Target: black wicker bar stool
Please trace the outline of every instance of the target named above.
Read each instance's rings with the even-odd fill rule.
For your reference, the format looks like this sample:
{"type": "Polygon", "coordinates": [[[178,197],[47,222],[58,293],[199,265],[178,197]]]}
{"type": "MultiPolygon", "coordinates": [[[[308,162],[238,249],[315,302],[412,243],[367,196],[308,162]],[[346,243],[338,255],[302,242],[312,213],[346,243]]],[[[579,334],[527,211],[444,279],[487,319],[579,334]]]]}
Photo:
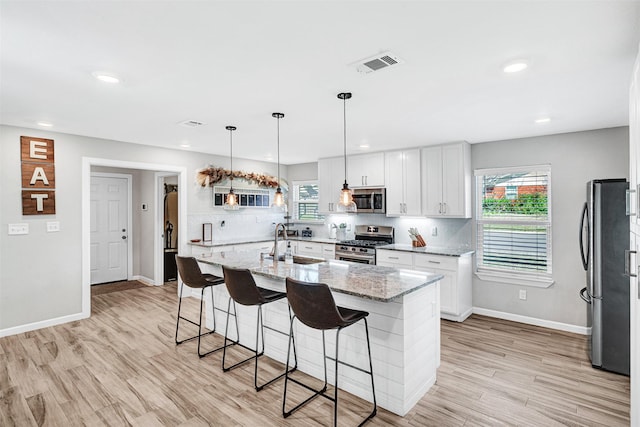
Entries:
{"type": "MultiPolygon", "coordinates": [[[[258,358],[264,354],[264,330],[265,328],[284,335],[288,334],[264,324],[262,317],[262,306],[269,303],[282,299],[287,297],[285,293],[268,290],[257,286],[251,272],[247,269],[239,269],[223,266],[224,279],[229,293],[231,297],[228,303],[227,314],[227,325],[225,328],[225,347],[228,337],[228,330],[229,316],[234,315],[237,324],[237,318],[236,303],[246,306],[257,306],[257,313],[256,336],[255,348],[251,348],[240,343],[239,335],[235,335],[237,339],[236,344],[250,351],[254,352],[254,355],[232,365],[227,367],[225,364],[226,352],[226,347],[223,351],[222,366],[224,373],[251,360],[255,360],[254,375],[254,386],[257,392],[261,390],[268,385],[283,377],[287,372],[284,372],[261,385],[258,385],[258,358]],[[259,350],[260,337],[262,341],[262,349],[259,350]],[[232,300],[234,309],[232,315],[231,310],[231,306],[232,300]]],[[[294,358],[295,362],[293,367],[289,372],[293,372],[297,367],[297,358],[294,347],[294,358]]],[[[289,317],[291,320],[291,312],[289,307],[289,317]]]]}
{"type": "MultiPolygon", "coordinates": [[[[224,345],[202,353],[201,350],[201,339],[203,336],[215,333],[216,329],[215,316],[215,310],[225,311],[215,307],[213,292],[213,287],[224,283],[224,279],[214,275],[202,272],[195,258],[191,257],[184,257],[176,255],[176,261],[177,267],[181,281],[180,289],[175,339],[176,345],[195,339],[198,340],[197,350],[199,357],[203,357],[214,352],[221,350],[227,345],[226,340],[224,345]],[[190,319],[181,316],[181,307],[183,288],[185,285],[190,288],[201,289],[200,308],[199,319],[197,323],[190,319]],[[202,316],[204,300],[204,290],[210,287],[212,309],[213,313],[213,330],[202,334],[202,316]],[[194,325],[198,326],[198,334],[189,338],[178,340],[180,320],[186,321],[194,325]]],[[[238,329],[236,322],[236,332],[238,329]]],[[[233,341],[231,345],[236,344],[233,341]]]]}
{"type": "Polygon", "coordinates": [[[285,378],[283,398],[283,416],[286,418],[298,409],[319,395],[324,397],[334,402],[334,426],[337,426],[338,390],[338,366],[341,364],[370,375],[373,400],[373,410],[359,425],[361,426],[376,415],[377,411],[369,336],[367,320],[368,312],[350,309],[336,306],[335,301],[328,286],[322,283],[309,283],[287,278],[286,283],[287,297],[294,315],[291,321],[289,337],[289,347],[293,344],[295,349],[293,325],[296,318],[308,327],[322,331],[324,374],[325,376],[323,389],[317,390],[289,376],[288,370],[289,359],[285,368],[285,378]],[[354,324],[360,320],[364,320],[369,360],[369,371],[339,360],[338,355],[340,331],[345,328],[354,324]],[[314,394],[288,411],[286,410],[287,386],[289,380],[313,392],[314,394]],[[335,362],[335,373],[334,396],[327,395],[327,367],[326,358],[335,362]],[[325,337],[325,331],[336,329],[335,357],[326,356],[325,337]]]}

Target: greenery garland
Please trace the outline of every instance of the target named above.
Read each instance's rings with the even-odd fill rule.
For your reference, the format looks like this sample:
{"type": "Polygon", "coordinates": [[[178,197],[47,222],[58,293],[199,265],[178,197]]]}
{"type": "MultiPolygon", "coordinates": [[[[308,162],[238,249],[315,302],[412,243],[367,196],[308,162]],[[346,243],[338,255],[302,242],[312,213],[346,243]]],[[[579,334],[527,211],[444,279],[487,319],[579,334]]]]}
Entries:
{"type": "MultiPolygon", "coordinates": [[[[196,176],[196,180],[200,186],[204,187],[211,186],[211,187],[222,181],[230,179],[232,175],[230,170],[219,167],[208,167],[203,169],[198,170],[196,176]]],[[[250,173],[239,171],[233,171],[233,179],[244,179],[250,183],[254,183],[261,187],[278,188],[278,181],[276,177],[264,174],[250,173]]]]}

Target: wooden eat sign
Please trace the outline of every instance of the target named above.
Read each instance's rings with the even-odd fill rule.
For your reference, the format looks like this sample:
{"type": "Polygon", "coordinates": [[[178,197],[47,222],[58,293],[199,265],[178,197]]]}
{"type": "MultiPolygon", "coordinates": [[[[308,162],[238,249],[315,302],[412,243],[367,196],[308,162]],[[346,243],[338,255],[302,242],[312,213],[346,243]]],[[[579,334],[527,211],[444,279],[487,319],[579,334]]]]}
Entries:
{"type": "Polygon", "coordinates": [[[46,215],[55,214],[55,176],[54,141],[50,139],[46,139],[21,136],[22,202],[22,210],[23,215],[46,215]]]}

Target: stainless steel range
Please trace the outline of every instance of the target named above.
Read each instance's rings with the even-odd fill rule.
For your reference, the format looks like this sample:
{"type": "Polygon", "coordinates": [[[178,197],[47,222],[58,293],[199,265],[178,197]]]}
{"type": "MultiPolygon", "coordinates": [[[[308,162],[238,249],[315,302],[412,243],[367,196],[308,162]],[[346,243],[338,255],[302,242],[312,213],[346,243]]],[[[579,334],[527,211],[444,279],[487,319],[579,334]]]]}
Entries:
{"type": "Polygon", "coordinates": [[[393,227],[385,226],[361,225],[357,225],[355,231],[355,240],[349,240],[341,241],[336,244],[335,255],[335,259],[368,264],[376,264],[376,247],[393,243],[394,239],[394,231],[393,227]]]}

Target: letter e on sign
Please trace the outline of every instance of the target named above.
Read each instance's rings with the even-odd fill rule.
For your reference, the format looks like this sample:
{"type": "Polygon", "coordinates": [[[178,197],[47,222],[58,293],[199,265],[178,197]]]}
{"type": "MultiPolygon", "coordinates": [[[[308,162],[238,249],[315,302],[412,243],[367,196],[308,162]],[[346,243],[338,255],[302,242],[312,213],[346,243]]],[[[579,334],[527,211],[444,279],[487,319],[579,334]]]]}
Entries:
{"type": "Polygon", "coordinates": [[[24,136],[21,136],[21,162],[48,163],[54,163],[54,141],[50,139],[37,138],[24,136]]]}

